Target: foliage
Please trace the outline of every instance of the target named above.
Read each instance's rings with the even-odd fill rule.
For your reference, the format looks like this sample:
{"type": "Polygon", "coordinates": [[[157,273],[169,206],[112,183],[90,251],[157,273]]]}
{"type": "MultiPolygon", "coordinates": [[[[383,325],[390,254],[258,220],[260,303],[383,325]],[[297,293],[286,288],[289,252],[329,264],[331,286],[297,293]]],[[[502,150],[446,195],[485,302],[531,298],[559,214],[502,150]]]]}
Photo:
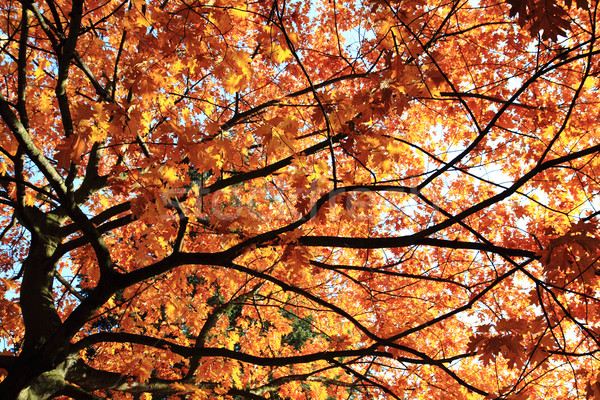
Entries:
{"type": "Polygon", "coordinates": [[[483,399],[600,398],[599,206],[600,96],[596,1],[481,0],[251,1],[233,0],[6,0],[0,3],[0,292],[0,397],[8,399],[406,399],[483,399]]]}

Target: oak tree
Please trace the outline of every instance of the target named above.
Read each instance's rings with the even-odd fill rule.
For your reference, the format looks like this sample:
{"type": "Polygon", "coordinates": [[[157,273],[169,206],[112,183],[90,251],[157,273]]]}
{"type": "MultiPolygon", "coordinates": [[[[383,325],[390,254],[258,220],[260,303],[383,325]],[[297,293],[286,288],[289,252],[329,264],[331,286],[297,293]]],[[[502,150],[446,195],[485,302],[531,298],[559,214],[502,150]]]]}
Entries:
{"type": "Polygon", "coordinates": [[[597,1],[582,0],[327,0],[301,1],[281,0],[3,0],[0,9],[0,399],[481,399],[600,398],[599,190],[600,186],[600,78],[597,1]]]}

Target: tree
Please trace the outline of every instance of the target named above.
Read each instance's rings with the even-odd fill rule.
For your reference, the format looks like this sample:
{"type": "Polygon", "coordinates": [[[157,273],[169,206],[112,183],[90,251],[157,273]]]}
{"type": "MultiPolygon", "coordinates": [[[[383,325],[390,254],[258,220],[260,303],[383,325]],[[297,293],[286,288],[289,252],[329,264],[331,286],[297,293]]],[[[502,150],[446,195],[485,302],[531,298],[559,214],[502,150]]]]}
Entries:
{"type": "Polygon", "coordinates": [[[1,3],[0,166],[0,337],[0,396],[4,399],[283,399],[454,398],[475,399],[600,398],[600,351],[599,232],[600,75],[596,2],[497,0],[242,1],[8,0],[1,3]]]}

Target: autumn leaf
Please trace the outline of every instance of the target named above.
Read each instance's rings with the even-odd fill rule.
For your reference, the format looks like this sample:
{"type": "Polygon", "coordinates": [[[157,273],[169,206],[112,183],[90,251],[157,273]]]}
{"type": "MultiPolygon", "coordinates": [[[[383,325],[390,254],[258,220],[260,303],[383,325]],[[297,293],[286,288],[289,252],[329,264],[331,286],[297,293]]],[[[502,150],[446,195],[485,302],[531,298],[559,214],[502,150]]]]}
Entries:
{"type": "MultiPolygon", "coordinates": [[[[570,22],[568,18],[568,14],[562,6],[553,1],[517,0],[508,0],[511,7],[510,16],[514,17],[519,14],[518,20],[520,25],[528,28],[532,35],[536,35],[543,30],[542,38],[556,41],[559,36],[564,36],[570,28],[570,22]]],[[[577,7],[584,9],[588,9],[588,2],[585,0],[577,0],[577,7]]],[[[571,0],[564,2],[568,10],[571,6],[571,0]]]]}
{"type": "Polygon", "coordinates": [[[563,235],[550,240],[548,246],[539,253],[541,262],[544,266],[551,277],[559,277],[561,273],[570,280],[580,278],[589,284],[594,277],[595,279],[597,268],[594,266],[600,256],[600,239],[595,236],[597,229],[595,224],[579,222],[572,226],[567,233],[563,235]]]}
{"type": "Polygon", "coordinates": [[[71,162],[78,164],[82,163],[82,158],[87,148],[87,146],[83,138],[79,135],[75,135],[64,139],[57,147],[56,159],[59,167],[64,169],[68,169],[71,162]]]}

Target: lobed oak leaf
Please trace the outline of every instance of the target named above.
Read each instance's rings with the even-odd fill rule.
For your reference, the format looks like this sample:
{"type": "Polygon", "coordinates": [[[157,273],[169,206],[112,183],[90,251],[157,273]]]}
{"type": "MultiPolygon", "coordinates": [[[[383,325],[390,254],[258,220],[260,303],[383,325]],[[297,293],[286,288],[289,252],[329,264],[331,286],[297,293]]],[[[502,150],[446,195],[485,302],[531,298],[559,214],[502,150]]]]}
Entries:
{"type": "Polygon", "coordinates": [[[291,276],[300,277],[303,275],[303,271],[307,271],[310,264],[310,253],[304,246],[292,245],[287,245],[284,250],[281,259],[288,267],[292,267],[287,271],[293,275],[291,276]]]}
{"type": "Polygon", "coordinates": [[[281,46],[277,43],[272,43],[270,53],[271,59],[277,63],[282,63],[291,60],[293,57],[293,55],[289,48],[281,46]]]}
{"type": "Polygon", "coordinates": [[[176,309],[172,302],[168,302],[165,306],[165,313],[166,317],[170,320],[175,320],[176,318],[176,309]]]}
{"type": "Polygon", "coordinates": [[[586,392],[586,398],[589,399],[596,400],[600,400],[600,375],[599,373],[596,377],[591,380],[587,380],[585,388],[586,392]]]}
{"type": "Polygon", "coordinates": [[[142,383],[147,382],[151,376],[154,369],[153,362],[145,358],[141,358],[140,364],[138,368],[133,370],[132,374],[137,377],[139,382],[142,383]]]}
{"type": "Polygon", "coordinates": [[[292,243],[297,243],[298,239],[303,235],[303,231],[301,228],[297,228],[292,231],[288,232],[285,232],[279,235],[279,237],[282,242],[287,244],[292,243]]]}
{"type": "Polygon", "coordinates": [[[596,233],[597,227],[593,224],[580,222],[572,226],[567,233],[558,237],[551,239],[546,247],[537,253],[540,258],[541,263],[550,277],[555,280],[564,279],[572,280],[578,278],[582,279],[589,284],[596,274],[596,269],[593,267],[600,255],[600,238],[589,235],[596,233]]]}
{"type": "Polygon", "coordinates": [[[239,74],[235,71],[230,71],[227,75],[225,79],[222,84],[224,89],[231,94],[241,91],[247,85],[248,81],[248,76],[241,74],[239,74]]]}
{"type": "Polygon", "coordinates": [[[177,169],[173,167],[169,166],[162,166],[162,167],[158,169],[159,170],[161,179],[165,181],[170,184],[176,182],[181,181],[181,178],[179,177],[177,169]]]}
{"type": "MultiPolygon", "coordinates": [[[[559,36],[564,36],[571,28],[568,14],[563,7],[557,4],[555,0],[545,1],[547,0],[507,0],[511,7],[510,17],[514,17],[518,15],[518,22],[521,27],[527,27],[534,37],[542,30],[542,39],[556,41],[559,36]]],[[[586,0],[578,0],[577,4],[579,8],[587,9],[588,5],[586,0]]],[[[570,9],[571,1],[567,0],[566,7],[570,9]]]]}
{"type": "Polygon", "coordinates": [[[477,353],[481,355],[482,360],[485,365],[489,365],[493,363],[498,355],[502,355],[507,361],[509,368],[523,367],[525,360],[525,351],[520,339],[520,335],[512,334],[494,335],[490,336],[478,334],[471,338],[467,348],[468,351],[477,353]]]}
{"type": "Polygon", "coordinates": [[[522,333],[529,330],[529,322],[525,320],[521,319],[502,319],[496,323],[495,327],[497,331],[502,332],[517,332],[522,333]]]}
{"type": "Polygon", "coordinates": [[[55,156],[59,167],[64,169],[68,169],[71,163],[78,164],[82,164],[82,158],[87,148],[87,144],[80,134],[74,134],[69,137],[64,139],[56,148],[58,152],[55,156]]]}

